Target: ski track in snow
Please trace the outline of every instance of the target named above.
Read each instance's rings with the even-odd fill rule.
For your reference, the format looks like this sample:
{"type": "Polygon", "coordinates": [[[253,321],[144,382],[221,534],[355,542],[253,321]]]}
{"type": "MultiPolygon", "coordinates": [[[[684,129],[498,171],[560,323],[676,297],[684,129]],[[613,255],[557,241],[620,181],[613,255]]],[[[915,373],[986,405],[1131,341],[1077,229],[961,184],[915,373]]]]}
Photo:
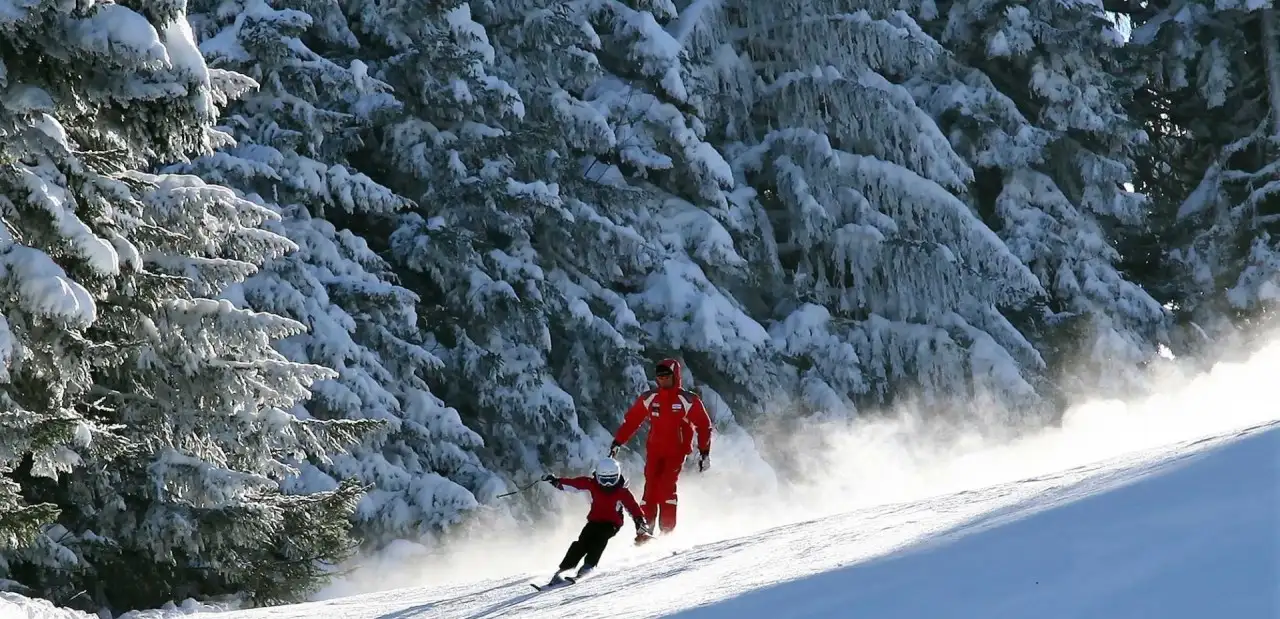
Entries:
{"type": "MultiPolygon", "coordinates": [[[[928,613],[915,614],[904,609],[929,605],[928,599],[913,599],[912,590],[927,598],[930,581],[920,581],[914,570],[878,573],[876,561],[908,560],[934,551],[946,553],[949,544],[962,545],[970,535],[1001,535],[1001,527],[1012,528],[1057,508],[1070,509],[1083,499],[1125,492],[1124,488],[1176,472],[1183,464],[1206,458],[1223,445],[1277,426],[1275,420],[1152,448],[1148,448],[1054,473],[913,501],[864,508],[834,516],[776,527],[759,534],[682,547],[678,535],[635,549],[625,533],[614,539],[596,573],[574,585],[543,592],[534,591],[528,583],[544,583],[551,573],[520,573],[458,585],[391,590],[290,606],[218,613],[220,619],[475,619],[565,617],[580,619],[666,616],[690,610],[697,617],[811,617],[843,615],[851,610],[840,596],[892,598],[904,611],[870,607],[877,619],[892,617],[936,617],[953,611],[971,617],[1025,617],[1032,607],[1042,617],[1094,616],[1086,601],[1076,602],[1080,612],[1055,614],[1056,606],[1026,606],[1038,598],[1004,600],[958,590],[957,600],[935,600],[928,613]],[[811,582],[854,566],[880,576],[865,576],[876,585],[853,592],[838,580],[823,594],[811,582]],[[983,607],[974,614],[961,613],[965,599],[983,607]]],[[[946,580],[982,579],[984,572],[1019,559],[979,557],[946,572],[946,580]]],[[[1015,553],[1022,560],[1048,546],[1065,544],[1054,532],[1040,533],[1015,553]]],[[[1247,490],[1263,500],[1271,492],[1270,510],[1275,513],[1276,471],[1267,476],[1266,464],[1254,463],[1266,485],[1247,490]]],[[[1280,613],[1258,614],[1266,600],[1235,600],[1243,611],[1232,619],[1272,618],[1280,613]]],[[[1280,552],[1273,552],[1265,570],[1248,576],[1260,582],[1280,582],[1280,552]]],[[[1060,548],[1047,561],[1060,565],[1084,559],[1060,548]]],[[[1126,577],[1103,576],[1111,590],[1123,589],[1126,577]]],[[[1247,483],[1248,479],[1214,479],[1218,487],[1247,483]]],[[[1126,524],[1128,516],[1122,513],[1097,522],[1126,524]]],[[[1263,433],[1273,447],[1280,443],[1280,430],[1263,433]]],[[[1090,571],[1105,570],[1109,563],[1101,561],[1090,571]]],[[[1231,570],[1229,565],[1215,565],[1206,570],[1231,570]]],[[[1273,609],[1280,610],[1280,594],[1275,594],[1273,609]]],[[[1071,599],[1069,591],[1058,591],[1059,599],[1071,599]]],[[[1123,541],[1134,544],[1132,530],[1123,541]]],[[[1106,546],[1106,539],[1085,544],[1106,546]]],[[[1195,505],[1195,497],[1181,499],[1195,505]]]]}

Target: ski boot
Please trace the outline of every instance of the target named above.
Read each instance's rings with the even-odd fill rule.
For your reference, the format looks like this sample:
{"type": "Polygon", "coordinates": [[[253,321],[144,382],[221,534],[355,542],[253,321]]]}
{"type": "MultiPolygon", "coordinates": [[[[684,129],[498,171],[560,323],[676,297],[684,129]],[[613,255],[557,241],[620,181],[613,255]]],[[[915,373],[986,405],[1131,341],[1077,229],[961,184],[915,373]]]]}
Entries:
{"type": "Polygon", "coordinates": [[[573,578],[566,578],[560,574],[565,570],[558,570],[546,584],[540,585],[530,583],[530,586],[539,591],[545,591],[549,589],[570,585],[574,583],[573,578]]]}
{"type": "Polygon", "coordinates": [[[594,570],[594,566],[588,565],[583,565],[578,571],[574,579],[575,581],[584,578],[594,570]]]}

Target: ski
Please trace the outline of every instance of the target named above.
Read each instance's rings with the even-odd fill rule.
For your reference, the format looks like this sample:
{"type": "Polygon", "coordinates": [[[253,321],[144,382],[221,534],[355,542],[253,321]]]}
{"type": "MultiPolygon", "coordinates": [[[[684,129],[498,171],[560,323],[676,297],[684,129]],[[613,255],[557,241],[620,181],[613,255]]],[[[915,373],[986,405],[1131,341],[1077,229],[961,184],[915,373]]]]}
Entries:
{"type": "Polygon", "coordinates": [[[576,578],[567,576],[558,582],[550,582],[544,585],[539,585],[530,583],[531,587],[540,592],[565,587],[576,583],[576,578]]]}

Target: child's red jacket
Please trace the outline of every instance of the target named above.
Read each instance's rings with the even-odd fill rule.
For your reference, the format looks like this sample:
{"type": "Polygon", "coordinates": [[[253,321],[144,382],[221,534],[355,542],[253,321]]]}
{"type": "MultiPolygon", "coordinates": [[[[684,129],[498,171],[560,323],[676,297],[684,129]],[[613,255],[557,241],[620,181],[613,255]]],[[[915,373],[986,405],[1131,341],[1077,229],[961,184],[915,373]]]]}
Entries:
{"type": "Polygon", "coordinates": [[[609,522],[621,527],[624,523],[622,510],[628,511],[636,521],[645,522],[640,506],[632,493],[622,481],[611,489],[601,485],[592,477],[558,478],[555,486],[560,487],[569,487],[580,490],[586,491],[590,494],[591,504],[587,517],[587,522],[609,522]]]}

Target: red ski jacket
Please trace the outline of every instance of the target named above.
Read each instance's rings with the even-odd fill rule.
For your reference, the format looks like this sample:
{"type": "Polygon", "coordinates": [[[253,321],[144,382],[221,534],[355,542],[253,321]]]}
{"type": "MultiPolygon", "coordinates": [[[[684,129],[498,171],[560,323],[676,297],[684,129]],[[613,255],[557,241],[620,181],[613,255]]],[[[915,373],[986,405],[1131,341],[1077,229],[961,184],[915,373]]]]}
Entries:
{"type": "Polygon", "coordinates": [[[610,522],[620,527],[624,524],[623,513],[624,508],[638,521],[645,522],[644,516],[636,499],[623,480],[611,488],[603,487],[592,477],[558,478],[555,485],[560,488],[567,487],[585,491],[590,494],[591,504],[587,517],[587,522],[610,522]]]}
{"type": "Polygon", "coordinates": [[[665,389],[652,389],[640,395],[626,412],[622,423],[615,435],[615,442],[620,445],[626,443],[647,418],[650,424],[650,430],[645,446],[647,456],[668,455],[684,457],[692,453],[695,433],[699,452],[709,452],[712,428],[711,421],[700,397],[692,392],[682,388],[681,365],[675,362],[673,369],[673,387],[665,389]]]}

